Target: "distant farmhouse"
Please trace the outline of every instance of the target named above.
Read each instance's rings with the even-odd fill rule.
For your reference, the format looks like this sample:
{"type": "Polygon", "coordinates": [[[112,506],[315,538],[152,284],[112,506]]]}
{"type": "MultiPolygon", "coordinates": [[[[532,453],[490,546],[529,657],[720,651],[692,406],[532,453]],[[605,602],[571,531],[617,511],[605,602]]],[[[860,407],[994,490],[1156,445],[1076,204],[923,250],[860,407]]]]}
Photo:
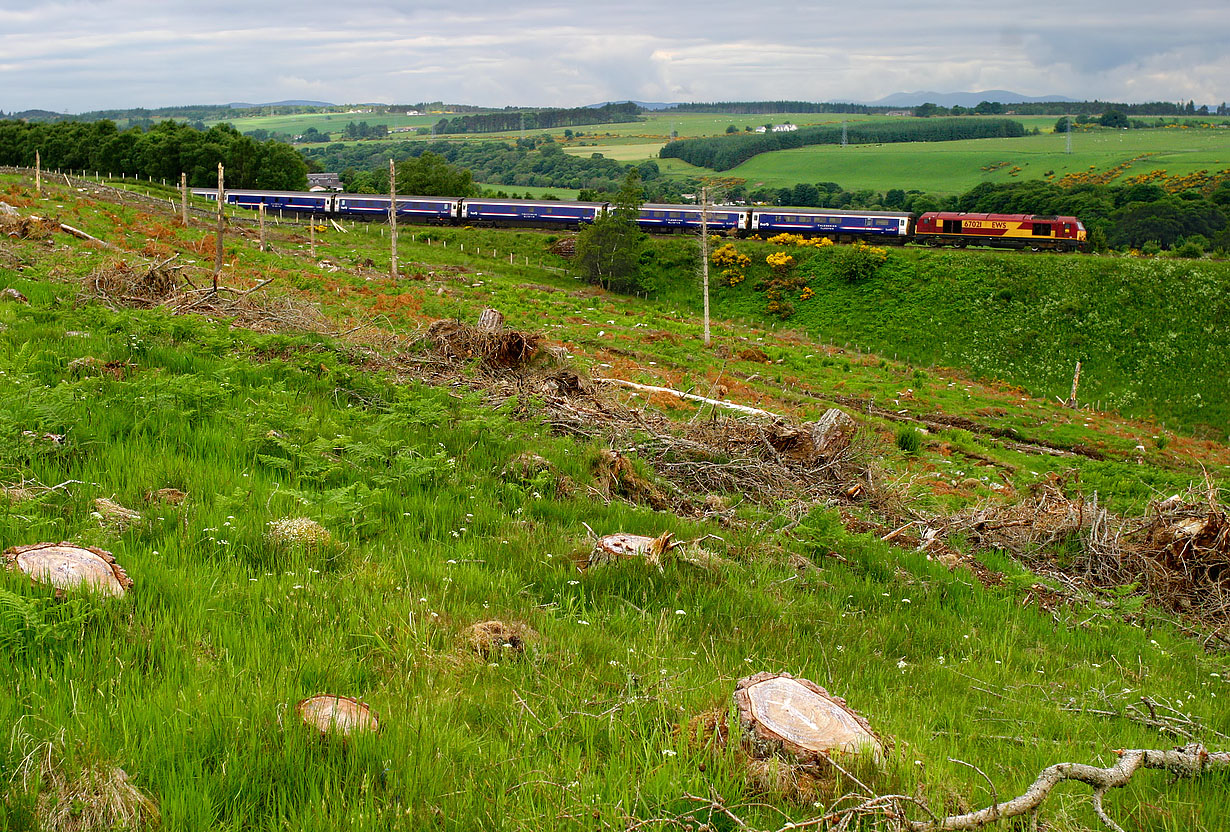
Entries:
{"type": "MultiPolygon", "coordinates": [[[[790,122],[771,126],[771,131],[775,133],[786,132],[790,132],[798,130],[798,126],[790,122]]],[[[768,126],[761,126],[756,128],[755,132],[760,133],[765,133],[769,131],[768,126]]]]}
{"type": "Polygon", "coordinates": [[[328,190],[339,191],[344,190],[339,173],[308,173],[307,177],[310,191],[324,191],[328,190]]]}

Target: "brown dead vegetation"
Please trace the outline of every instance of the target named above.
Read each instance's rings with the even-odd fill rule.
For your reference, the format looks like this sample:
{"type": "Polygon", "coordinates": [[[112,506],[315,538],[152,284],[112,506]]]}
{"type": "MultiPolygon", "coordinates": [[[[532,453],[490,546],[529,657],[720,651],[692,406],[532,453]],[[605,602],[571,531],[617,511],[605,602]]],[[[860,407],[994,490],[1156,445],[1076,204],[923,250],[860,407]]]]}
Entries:
{"type": "Polygon", "coordinates": [[[475,623],[464,630],[463,638],[470,649],[482,658],[490,660],[520,655],[537,640],[538,634],[533,628],[522,622],[510,622],[494,619],[475,623]]]}
{"type": "Polygon", "coordinates": [[[1219,631],[1230,624],[1230,523],[1215,486],[1210,482],[1202,492],[1194,489],[1153,502],[1141,517],[1117,516],[1098,504],[1097,496],[1085,497],[1077,493],[1075,472],[1067,476],[1054,475],[1032,488],[1026,499],[1007,505],[981,505],[947,520],[945,534],[962,533],[979,548],[1007,550],[1031,570],[1057,578],[1065,587],[1125,591],[1141,594],[1153,605],[1199,622],[1225,645],[1230,643],[1219,631]]]}
{"type": "Polygon", "coordinates": [[[441,356],[453,361],[468,361],[476,358],[489,368],[500,369],[518,368],[530,363],[536,355],[541,338],[538,334],[513,330],[490,331],[456,320],[443,319],[433,322],[427,329],[425,338],[441,356]]]}
{"type": "Polygon", "coordinates": [[[14,213],[0,211],[0,236],[8,237],[25,240],[39,240],[44,239],[61,230],[60,221],[36,216],[25,216],[14,213]]]}
{"type": "Polygon", "coordinates": [[[30,748],[21,761],[14,775],[14,781],[30,792],[38,784],[39,792],[36,807],[39,828],[51,832],[102,832],[115,829],[143,830],[157,827],[161,817],[157,804],[134,785],[124,769],[101,762],[88,763],[78,768],[70,768],[64,760],[62,735],[53,742],[46,742],[30,748]]]}
{"type": "Polygon", "coordinates": [[[165,308],[176,314],[190,313],[231,320],[235,325],[261,332],[332,332],[333,327],[317,306],[289,296],[260,292],[273,278],[267,278],[248,290],[219,286],[216,293],[210,285],[199,289],[188,274],[193,270],[173,255],[166,259],[135,265],[128,259],[112,259],[99,265],[82,281],[81,292],[83,297],[116,308],[165,308]]]}

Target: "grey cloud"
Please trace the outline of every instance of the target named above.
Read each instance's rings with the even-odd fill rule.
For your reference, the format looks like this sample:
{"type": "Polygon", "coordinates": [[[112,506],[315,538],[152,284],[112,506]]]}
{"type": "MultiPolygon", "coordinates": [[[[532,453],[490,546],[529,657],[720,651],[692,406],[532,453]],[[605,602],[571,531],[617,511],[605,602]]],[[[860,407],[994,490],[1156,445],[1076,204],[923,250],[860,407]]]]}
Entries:
{"type": "Polygon", "coordinates": [[[691,0],[615,3],[471,0],[466,2],[245,2],[190,3],[108,0],[41,5],[0,0],[0,108],[85,109],[308,97],[344,102],[441,100],[472,103],[574,105],[621,98],[704,100],[747,98],[871,99],[906,88],[1012,89],[1028,94],[1054,93],[1100,98],[1186,97],[1227,98],[1220,38],[1230,27],[1230,10],[1223,1],[1181,0],[1159,12],[1155,2],[1097,0],[1080,5],[1044,0],[1022,7],[989,7],[985,0],[951,0],[940,7],[896,0],[855,8],[850,3],[767,0],[754,4],[691,0]]]}

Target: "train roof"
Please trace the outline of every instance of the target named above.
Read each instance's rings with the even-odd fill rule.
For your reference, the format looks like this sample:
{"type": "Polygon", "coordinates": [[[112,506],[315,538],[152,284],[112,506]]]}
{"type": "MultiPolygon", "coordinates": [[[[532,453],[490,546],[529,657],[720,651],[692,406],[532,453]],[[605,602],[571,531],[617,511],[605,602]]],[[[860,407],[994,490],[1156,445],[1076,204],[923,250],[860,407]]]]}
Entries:
{"type": "MultiPolygon", "coordinates": [[[[702,206],[695,204],[672,204],[644,203],[639,207],[643,209],[666,210],[686,210],[700,212],[702,206]]],[[[743,211],[750,210],[743,206],[714,204],[707,207],[710,212],[717,211],[729,212],[730,211],[743,211]]]]}
{"type": "MultiPolygon", "coordinates": [[[[331,192],[289,191],[262,190],[252,189],[224,188],[225,193],[252,196],[285,196],[319,198],[330,195],[331,192]]],[[[218,188],[191,188],[192,194],[216,194],[218,188]]]]}
{"type": "Polygon", "coordinates": [[[800,215],[835,216],[860,216],[906,218],[914,216],[911,212],[897,211],[857,210],[825,208],[797,208],[785,206],[756,206],[755,211],[762,213],[786,213],[800,215]]]}
{"type": "MultiPolygon", "coordinates": [[[[441,196],[429,196],[405,194],[397,194],[397,201],[410,200],[452,202],[458,202],[461,198],[457,197],[441,196]]],[[[354,193],[340,192],[336,194],[339,198],[362,199],[382,199],[388,202],[388,194],[354,193]]]]}
{"type": "Polygon", "coordinates": [[[562,205],[579,206],[598,208],[608,204],[604,202],[583,202],[567,200],[531,200],[504,198],[492,198],[475,197],[471,198],[465,198],[465,202],[472,204],[476,203],[487,204],[517,206],[529,205],[542,206],[558,206],[562,205]]]}

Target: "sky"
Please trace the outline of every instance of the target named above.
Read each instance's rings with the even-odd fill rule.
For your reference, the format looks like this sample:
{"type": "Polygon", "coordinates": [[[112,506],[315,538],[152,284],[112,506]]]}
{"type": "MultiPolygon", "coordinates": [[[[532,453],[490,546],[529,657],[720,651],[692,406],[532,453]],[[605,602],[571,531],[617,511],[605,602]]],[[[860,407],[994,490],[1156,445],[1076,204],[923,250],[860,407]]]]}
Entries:
{"type": "Polygon", "coordinates": [[[412,103],[427,101],[490,106],[579,106],[613,100],[672,102],[750,100],[871,101],[895,92],[1008,90],[1031,96],[1054,95],[1125,102],[1190,100],[1214,105],[1230,99],[1230,3],[1225,0],[1076,0],[903,2],[899,0],[722,0],[610,0],[459,0],[422,2],[209,0],[53,2],[0,0],[0,111],[44,109],[62,112],[299,99],[336,103],[412,103]]]}

